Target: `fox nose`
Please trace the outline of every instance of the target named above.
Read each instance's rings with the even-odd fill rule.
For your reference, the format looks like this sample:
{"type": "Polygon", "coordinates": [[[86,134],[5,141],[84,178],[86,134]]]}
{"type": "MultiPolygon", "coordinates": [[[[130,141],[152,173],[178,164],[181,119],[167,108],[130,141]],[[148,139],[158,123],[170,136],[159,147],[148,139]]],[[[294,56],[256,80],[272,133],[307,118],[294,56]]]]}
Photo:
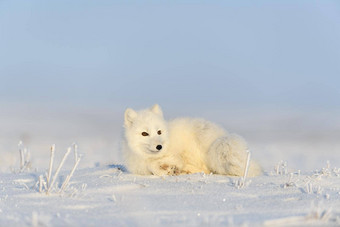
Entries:
{"type": "Polygon", "coordinates": [[[157,145],[156,148],[157,150],[161,150],[162,149],[162,145],[157,145]]]}

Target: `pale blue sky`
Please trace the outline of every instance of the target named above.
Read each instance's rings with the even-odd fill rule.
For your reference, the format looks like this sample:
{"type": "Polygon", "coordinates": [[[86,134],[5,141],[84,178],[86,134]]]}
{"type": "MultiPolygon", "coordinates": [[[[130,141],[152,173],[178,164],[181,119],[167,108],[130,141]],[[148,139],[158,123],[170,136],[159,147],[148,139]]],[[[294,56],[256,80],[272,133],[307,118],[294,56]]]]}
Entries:
{"type": "Polygon", "coordinates": [[[0,101],[10,102],[73,103],[78,105],[129,106],[142,107],[156,102],[168,106],[212,106],[258,107],[275,108],[279,107],[298,108],[339,108],[340,101],[340,1],[92,1],[81,0],[65,1],[32,1],[0,0],[0,101]]]}

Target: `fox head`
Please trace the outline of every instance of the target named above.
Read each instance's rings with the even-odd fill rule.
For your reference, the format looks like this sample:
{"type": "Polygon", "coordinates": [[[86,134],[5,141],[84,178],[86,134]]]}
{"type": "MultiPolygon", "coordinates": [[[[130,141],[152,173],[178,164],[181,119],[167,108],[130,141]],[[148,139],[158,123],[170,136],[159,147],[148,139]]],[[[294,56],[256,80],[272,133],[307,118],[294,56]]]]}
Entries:
{"type": "Polygon", "coordinates": [[[128,108],[125,112],[125,117],[124,123],[125,131],[125,136],[129,147],[132,151],[142,155],[148,154],[153,156],[163,154],[167,149],[168,133],[167,124],[163,117],[162,109],[157,104],[149,109],[142,110],[137,112],[132,109],[128,108]]]}

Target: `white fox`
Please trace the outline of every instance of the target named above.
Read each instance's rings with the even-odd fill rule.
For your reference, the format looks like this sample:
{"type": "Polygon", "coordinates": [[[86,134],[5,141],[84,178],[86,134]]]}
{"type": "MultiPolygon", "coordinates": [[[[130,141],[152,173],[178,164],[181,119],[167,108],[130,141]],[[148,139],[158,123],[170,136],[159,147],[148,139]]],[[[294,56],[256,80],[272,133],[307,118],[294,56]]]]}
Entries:
{"type": "MultiPolygon", "coordinates": [[[[195,173],[199,172],[223,174],[233,176],[242,176],[243,174],[247,159],[247,145],[244,139],[239,136],[234,134],[230,134],[220,127],[213,123],[202,119],[180,118],[167,122],[164,120],[162,111],[159,105],[155,104],[152,108],[143,110],[137,112],[129,108],[125,112],[125,138],[123,141],[122,148],[128,170],[134,174],[147,175],[151,174],[160,176],[165,175],[173,175],[195,173]]],[[[262,171],[260,166],[256,162],[251,161],[249,167],[248,176],[255,176],[260,175],[262,171]]]]}

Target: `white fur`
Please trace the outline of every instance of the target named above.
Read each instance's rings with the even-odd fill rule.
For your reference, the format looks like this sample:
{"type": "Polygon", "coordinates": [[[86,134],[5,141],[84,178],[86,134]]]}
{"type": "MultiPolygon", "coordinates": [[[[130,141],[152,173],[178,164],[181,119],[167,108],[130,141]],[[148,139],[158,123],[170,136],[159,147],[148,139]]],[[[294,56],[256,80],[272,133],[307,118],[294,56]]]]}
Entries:
{"type": "MultiPolygon", "coordinates": [[[[131,109],[125,110],[125,138],[123,142],[123,152],[128,170],[136,174],[146,175],[150,174],[159,175],[172,175],[201,172],[222,174],[236,176],[242,176],[247,158],[247,145],[244,139],[239,136],[234,134],[230,134],[220,127],[213,123],[203,119],[181,118],[175,119],[169,122],[164,121],[162,110],[158,105],[154,105],[152,108],[143,110],[137,112],[131,109]],[[147,136],[142,136],[143,131],[149,134],[147,136]],[[160,129],[161,135],[158,134],[160,129]]],[[[251,161],[249,169],[248,176],[256,176],[262,173],[261,168],[256,162],[251,161]]]]}

